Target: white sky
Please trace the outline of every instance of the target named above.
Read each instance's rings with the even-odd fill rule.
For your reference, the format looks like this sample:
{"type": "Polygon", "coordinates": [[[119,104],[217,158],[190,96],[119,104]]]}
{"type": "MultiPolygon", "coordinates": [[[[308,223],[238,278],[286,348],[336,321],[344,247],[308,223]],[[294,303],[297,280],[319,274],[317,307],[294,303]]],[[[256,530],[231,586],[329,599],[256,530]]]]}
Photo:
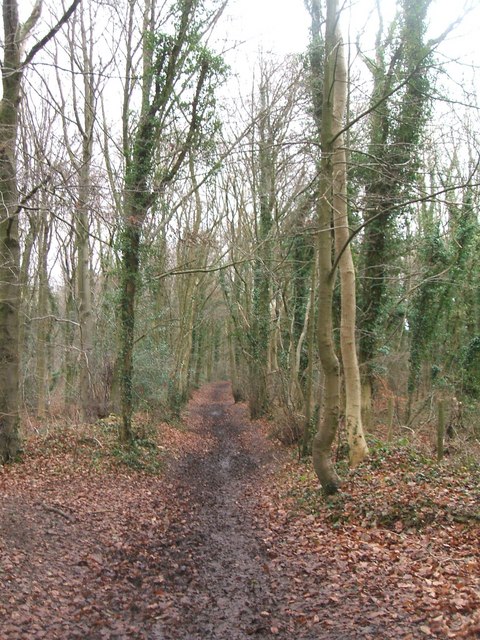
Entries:
{"type": "MultiPolygon", "coordinates": [[[[245,41],[245,45],[240,48],[248,52],[271,51],[280,55],[305,51],[309,35],[309,19],[303,0],[231,0],[225,15],[229,40],[245,41]]],[[[442,33],[449,24],[465,13],[467,7],[472,8],[467,18],[454,31],[449,37],[445,50],[451,55],[460,55],[472,61],[476,57],[478,64],[480,57],[478,53],[478,39],[480,31],[480,0],[433,0],[429,11],[430,31],[429,36],[434,37],[442,33]]],[[[344,31],[348,31],[349,27],[353,39],[358,31],[369,27],[373,36],[376,29],[376,17],[370,13],[375,4],[375,0],[347,0],[345,6],[351,9],[350,18],[348,10],[345,12],[344,31]]],[[[380,0],[386,24],[394,12],[395,0],[380,0]]]]}
{"type": "Polygon", "coordinates": [[[308,41],[308,35],[309,19],[302,0],[230,0],[230,4],[227,8],[225,17],[230,38],[245,42],[244,49],[255,52],[261,49],[266,52],[271,51],[279,54],[296,53],[305,51],[308,41]]]}
{"type": "MultiPolygon", "coordinates": [[[[308,41],[309,18],[303,0],[230,0],[222,22],[229,42],[246,42],[240,49],[246,54],[271,51],[280,55],[305,51],[308,41]]],[[[447,25],[465,13],[465,6],[472,9],[468,16],[449,38],[450,46],[447,47],[450,55],[467,56],[470,62],[475,58],[479,63],[478,40],[480,29],[480,0],[432,0],[432,5],[429,11],[431,26],[431,35],[437,35],[443,31],[447,25]]],[[[375,0],[344,0],[345,6],[344,34],[346,39],[350,20],[347,16],[351,10],[351,21],[350,28],[353,39],[359,30],[364,29],[367,22],[371,25],[370,32],[375,31],[376,20],[370,13],[375,4],[375,0]]],[[[380,5],[385,13],[385,23],[392,16],[396,0],[380,0],[380,5]]],[[[31,10],[35,0],[19,0],[20,17],[24,20],[31,10]]],[[[58,0],[46,0],[44,4],[58,5],[58,0]]],[[[39,30],[43,36],[43,29],[39,26],[39,30]]]]}

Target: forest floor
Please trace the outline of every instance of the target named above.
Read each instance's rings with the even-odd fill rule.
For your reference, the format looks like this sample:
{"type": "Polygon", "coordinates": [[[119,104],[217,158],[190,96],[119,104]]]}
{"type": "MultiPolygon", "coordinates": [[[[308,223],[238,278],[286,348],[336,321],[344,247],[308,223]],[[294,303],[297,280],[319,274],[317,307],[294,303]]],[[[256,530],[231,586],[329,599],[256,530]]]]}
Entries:
{"type": "Polygon", "coordinates": [[[269,424],[249,421],[245,405],[233,403],[227,382],[209,385],[196,392],[180,425],[157,425],[147,416],[138,416],[137,429],[142,437],[131,454],[115,447],[116,420],[112,417],[82,430],[67,427],[30,435],[22,463],[0,469],[0,640],[36,639],[241,640],[249,638],[315,640],[463,638],[480,638],[480,541],[479,466],[473,463],[458,467],[447,461],[439,465],[407,447],[376,445],[368,463],[348,474],[340,495],[327,501],[321,494],[309,465],[296,461],[295,454],[268,437],[269,424]]]}

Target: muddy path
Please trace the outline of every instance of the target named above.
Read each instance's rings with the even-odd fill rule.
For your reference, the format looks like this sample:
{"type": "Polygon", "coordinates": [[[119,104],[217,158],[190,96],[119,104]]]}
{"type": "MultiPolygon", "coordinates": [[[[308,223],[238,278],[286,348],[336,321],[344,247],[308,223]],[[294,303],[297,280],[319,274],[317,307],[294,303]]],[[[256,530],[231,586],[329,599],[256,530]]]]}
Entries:
{"type": "Polygon", "coordinates": [[[262,638],[277,637],[275,610],[279,593],[273,593],[269,571],[269,550],[255,526],[252,516],[252,507],[255,501],[255,487],[275,466],[275,455],[245,416],[245,410],[233,404],[228,383],[220,383],[207,387],[202,404],[191,405],[189,419],[194,429],[203,434],[208,447],[204,455],[192,454],[181,460],[173,472],[172,480],[175,494],[181,497],[184,508],[183,518],[171,525],[164,541],[163,555],[165,560],[165,590],[175,595],[174,602],[153,631],[158,639],[175,640],[241,640],[249,637],[262,638]]]}
{"type": "Polygon", "coordinates": [[[205,386],[195,394],[185,414],[183,427],[160,426],[157,432],[165,466],[161,474],[149,475],[122,467],[104,468],[97,464],[103,448],[89,450],[99,440],[82,438],[74,433],[54,433],[33,445],[23,464],[0,468],[0,640],[240,640],[248,638],[290,637],[279,632],[276,610],[281,589],[272,585],[265,531],[255,523],[255,508],[258,504],[258,488],[278,466],[282,453],[248,420],[246,406],[233,403],[228,382],[205,386]]]}

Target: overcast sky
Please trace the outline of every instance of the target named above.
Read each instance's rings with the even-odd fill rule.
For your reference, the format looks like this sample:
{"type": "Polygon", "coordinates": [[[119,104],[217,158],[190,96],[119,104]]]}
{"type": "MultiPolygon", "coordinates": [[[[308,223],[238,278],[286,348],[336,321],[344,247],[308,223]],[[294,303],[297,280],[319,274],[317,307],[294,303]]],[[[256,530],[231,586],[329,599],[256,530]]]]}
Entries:
{"type": "MultiPolygon", "coordinates": [[[[225,16],[229,38],[246,42],[242,49],[248,52],[271,51],[281,54],[303,52],[308,42],[309,18],[304,6],[304,0],[231,0],[225,16]]],[[[430,36],[438,36],[447,26],[465,13],[465,7],[473,8],[466,19],[450,35],[445,50],[450,55],[458,54],[467,57],[471,62],[476,56],[478,64],[480,57],[478,53],[478,35],[480,31],[480,0],[433,0],[429,13],[430,29],[430,36]]],[[[370,29],[374,33],[376,29],[376,16],[370,14],[375,4],[374,0],[349,0],[344,5],[351,8],[345,12],[343,27],[345,40],[349,30],[354,40],[359,30],[370,29]]],[[[380,0],[386,23],[393,14],[396,0],[380,0]]]]}
{"type": "Polygon", "coordinates": [[[227,24],[230,37],[245,41],[245,50],[254,51],[258,50],[271,51],[281,54],[303,52],[308,42],[308,28],[309,22],[308,15],[304,7],[304,0],[230,0],[230,4],[226,11],[227,24]]]}
{"type": "MultiPolygon", "coordinates": [[[[304,51],[308,42],[309,17],[304,6],[304,0],[229,0],[222,25],[226,31],[228,42],[246,42],[242,48],[244,52],[272,51],[280,55],[304,51]]],[[[457,51],[462,55],[469,56],[471,62],[474,56],[479,61],[478,35],[480,31],[480,0],[432,0],[429,16],[432,35],[438,35],[450,23],[465,13],[465,7],[473,8],[468,16],[449,38],[450,43],[449,52],[457,51]]],[[[349,29],[353,39],[359,31],[368,27],[374,34],[376,27],[376,18],[370,14],[376,0],[344,0],[345,7],[343,29],[346,40],[349,29]]],[[[380,5],[385,15],[385,23],[392,16],[396,0],[380,0],[380,5]]],[[[19,0],[20,18],[25,20],[35,0],[19,0]]],[[[45,0],[45,10],[49,4],[58,6],[58,0],[45,0]]]]}

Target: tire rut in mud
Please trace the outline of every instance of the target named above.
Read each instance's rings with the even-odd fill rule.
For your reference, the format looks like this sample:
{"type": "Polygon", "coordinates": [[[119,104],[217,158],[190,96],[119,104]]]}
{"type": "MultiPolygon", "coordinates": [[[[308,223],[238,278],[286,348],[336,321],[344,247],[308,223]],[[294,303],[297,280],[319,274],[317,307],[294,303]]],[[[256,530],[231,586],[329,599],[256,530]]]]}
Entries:
{"type": "Polygon", "coordinates": [[[252,499],[252,485],[269,461],[269,455],[260,449],[248,450],[242,443],[242,431],[255,428],[246,421],[242,421],[228,394],[228,385],[212,385],[208,403],[195,407],[194,421],[212,440],[212,445],[204,456],[188,456],[181,461],[175,472],[174,485],[178,496],[183,496],[185,506],[182,519],[171,524],[163,547],[170,564],[165,573],[165,591],[175,592],[175,604],[169,608],[156,627],[153,638],[160,640],[240,640],[251,637],[260,638],[271,638],[273,598],[269,582],[266,547],[255,531],[249,509],[252,499]]]}

